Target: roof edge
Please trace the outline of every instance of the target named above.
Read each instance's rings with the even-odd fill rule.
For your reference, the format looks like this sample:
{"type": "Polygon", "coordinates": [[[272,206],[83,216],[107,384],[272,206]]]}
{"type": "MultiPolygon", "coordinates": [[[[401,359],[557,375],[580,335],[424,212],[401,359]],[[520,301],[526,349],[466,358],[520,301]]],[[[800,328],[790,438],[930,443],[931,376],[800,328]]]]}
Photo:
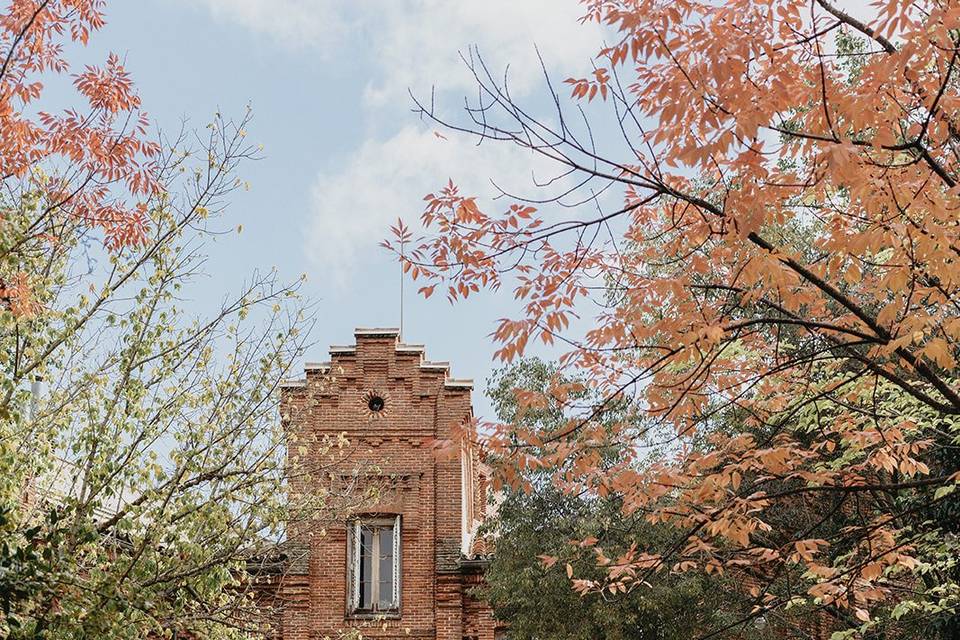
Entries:
{"type": "Polygon", "coordinates": [[[381,327],[377,328],[369,328],[359,327],[354,330],[354,337],[379,338],[399,338],[400,334],[399,328],[393,328],[389,327],[385,328],[381,327]]]}
{"type": "Polygon", "coordinates": [[[350,353],[356,353],[356,345],[331,345],[328,350],[329,354],[350,353]]]}

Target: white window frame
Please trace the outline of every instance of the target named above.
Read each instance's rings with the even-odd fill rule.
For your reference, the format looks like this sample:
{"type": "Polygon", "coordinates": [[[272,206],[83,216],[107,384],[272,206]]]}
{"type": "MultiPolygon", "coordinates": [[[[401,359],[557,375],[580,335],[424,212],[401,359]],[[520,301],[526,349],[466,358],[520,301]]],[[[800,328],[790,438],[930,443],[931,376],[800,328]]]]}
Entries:
{"type": "MultiPolygon", "coordinates": [[[[351,520],[348,524],[347,547],[347,565],[348,579],[347,612],[353,616],[366,616],[399,615],[401,600],[401,516],[397,515],[393,517],[361,517],[351,520]],[[361,554],[357,552],[361,546],[361,529],[365,526],[374,528],[393,526],[393,567],[392,586],[393,600],[388,607],[381,607],[379,601],[379,562],[371,559],[371,583],[373,592],[371,596],[371,608],[360,608],[360,572],[361,554]]],[[[379,549],[378,533],[374,533],[373,549],[379,549]]]]}

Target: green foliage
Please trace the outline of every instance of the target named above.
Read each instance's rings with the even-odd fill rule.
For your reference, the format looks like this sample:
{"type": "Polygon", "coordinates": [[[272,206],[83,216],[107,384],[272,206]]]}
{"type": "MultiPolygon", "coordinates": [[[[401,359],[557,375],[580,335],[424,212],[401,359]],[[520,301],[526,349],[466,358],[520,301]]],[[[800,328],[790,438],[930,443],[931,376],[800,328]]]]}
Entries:
{"type": "MultiPolygon", "coordinates": [[[[806,507],[806,519],[819,521],[818,535],[831,539],[846,528],[861,526],[866,514],[882,514],[873,518],[879,521],[892,518],[887,513],[900,514],[895,518],[903,540],[917,560],[910,570],[899,568],[885,570],[885,583],[892,586],[899,597],[878,604],[872,621],[864,624],[850,622],[864,634],[879,630],[906,638],[955,638],[960,626],[960,509],[960,498],[955,481],[946,481],[960,465],[960,416],[940,415],[925,404],[891,383],[879,380],[871,390],[848,395],[847,401],[861,409],[859,426],[853,419],[832,440],[836,447],[833,457],[822,462],[820,469],[852,469],[867,464],[869,457],[862,440],[848,436],[858,427],[865,429],[874,424],[879,437],[901,429],[907,431],[907,439],[926,454],[923,459],[927,468],[916,486],[909,486],[911,474],[906,474],[892,459],[886,473],[878,478],[877,484],[904,484],[903,488],[876,492],[853,501],[842,494],[821,501],[821,506],[832,515],[828,519],[806,507]]],[[[837,407],[812,403],[796,413],[791,428],[798,438],[813,438],[823,427],[837,422],[837,407]]],[[[836,545],[830,555],[837,566],[851,558],[863,558],[864,564],[874,560],[866,550],[848,545],[836,545]]],[[[775,530],[784,531],[801,526],[801,515],[771,521],[775,530]]],[[[835,378],[821,382],[824,388],[836,384],[835,378]]]]}
{"type": "MultiPolygon", "coordinates": [[[[286,472],[313,473],[287,456],[278,408],[278,383],[302,351],[309,310],[297,298],[298,283],[280,284],[275,273],[254,274],[241,290],[205,317],[191,318],[182,307],[189,283],[205,271],[204,243],[217,231],[215,223],[225,198],[242,183],[234,175],[239,162],[255,154],[244,140],[244,122],[234,125],[217,117],[199,151],[184,149],[185,137],[167,142],[160,172],[171,178],[148,206],[146,242],[109,252],[59,204],[43,201],[32,191],[6,194],[0,228],[0,281],[19,273],[29,274],[33,308],[27,312],[0,305],[0,636],[14,638],[144,638],[184,632],[195,638],[241,637],[258,626],[249,562],[273,551],[288,521],[317,515],[325,504],[309,497],[291,504],[286,497],[286,472]],[[30,389],[39,378],[44,382],[39,396],[30,389]]],[[[337,443],[300,443],[333,448],[337,443]]]]}
{"type": "Polygon", "coordinates": [[[724,613],[724,608],[737,598],[735,590],[718,579],[699,574],[680,576],[656,574],[644,585],[637,585],[626,593],[580,595],[574,590],[566,572],[567,564],[577,578],[602,579],[605,570],[598,566],[592,549],[583,549],[569,542],[598,534],[598,546],[615,557],[635,542],[647,546],[667,542],[653,527],[622,516],[614,500],[601,501],[568,496],[552,488],[544,488],[532,494],[511,493],[500,507],[495,530],[497,536],[496,553],[486,574],[489,586],[485,594],[489,598],[497,616],[510,624],[510,637],[518,639],[549,638],[589,639],[598,638],[624,639],[635,638],[681,639],[690,637],[698,631],[734,619],[724,613]],[[540,556],[557,557],[556,563],[546,567],[540,556]]]}
{"type": "MultiPolygon", "coordinates": [[[[642,584],[636,583],[627,592],[578,594],[569,578],[602,580],[609,567],[598,565],[598,550],[613,560],[632,548],[665,549],[670,543],[670,530],[646,522],[641,515],[624,515],[617,496],[600,497],[590,492],[567,493],[551,483],[551,470],[541,469],[526,474],[531,492],[507,489],[497,507],[496,517],[486,524],[484,533],[495,538],[496,551],[486,572],[487,585],[484,594],[490,601],[498,618],[508,623],[511,639],[575,639],[612,638],[677,639],[693,637],[699,631],[728,626],[742,616],[747,602],[735,583],[715,576],[655,572],[642,584]]],[[[524,410],[519,416],[514,389],[545,391],[558,371],[537,359],[525,359],[495,374],[487,390],[500,419],[547,434],[562,426],[565,417],[559,405],[524,410]]],[[[754,626],[747,631],[739,630],[739,637],[761,637],[764,631],[754,626]]],[[[605,452],[610,464],[622,458],[622,454],[612,447],[605,452]]],[[[588,391],[582,391],[572,402],[588,403],[594,400],[588,391]]],[[[620,416],[628,408],[620,407],[620,416]]]]}

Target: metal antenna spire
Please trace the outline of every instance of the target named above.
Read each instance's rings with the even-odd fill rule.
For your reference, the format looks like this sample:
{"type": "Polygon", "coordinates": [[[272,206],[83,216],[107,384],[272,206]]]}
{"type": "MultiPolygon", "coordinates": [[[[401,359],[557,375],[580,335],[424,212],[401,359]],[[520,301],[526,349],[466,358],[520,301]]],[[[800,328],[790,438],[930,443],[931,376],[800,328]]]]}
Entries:
{"type": "Polygon", "coordinates": [[[400,263],[400,307],[399,330],[399,338],[402,343],[403,337],[404,302],[404,267],[403,263],[404,255],[405,237],[401,237],[400,244],[400,254],[401,258],[400,263]]]}
{"type": "MultiPolygon", "coordinates": [[[[412,236],[408,227],[398,218],[396,226],[391,226],[391,230],[399,243],[400,253],[400,296],[399,305],[400,309],[399,328],[399,333],[398,338],[402,341],[404,321],[404,298],[405,246],[406,242],[412,240],[412,236]]],[[[390,247],[390,243],[384,243],[383,246],[390,247]]]]}

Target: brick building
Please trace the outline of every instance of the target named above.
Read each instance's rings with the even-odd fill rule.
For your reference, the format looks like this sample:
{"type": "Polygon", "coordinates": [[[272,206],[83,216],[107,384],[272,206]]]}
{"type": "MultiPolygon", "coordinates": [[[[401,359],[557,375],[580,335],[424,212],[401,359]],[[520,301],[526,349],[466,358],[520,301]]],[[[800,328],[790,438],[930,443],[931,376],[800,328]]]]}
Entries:
{"type": "MultiPolygon", "coordinates": [[[[494,640],[497,627],[488,607],[473,596],[471,588],[482,583],[485,561],[478,552],[477,528],[484,516],[487,490],[486,471],[474,449],[460,441],[458,427],[472,418],[471,381],[450,378],[448,363],[426,361],[422,345],[402,344],[396,329],[356,329],[354,345],[330,347],[330,362],[306,364],[305,379],[283,383],[282,408],[288,431],[299,443],[346,434],[352,454],[324,472],[327,478],[376,483],[382,488],[376,501],[366,503],[345,519],[324,528],[322,535],[305,525],[291,531],[291,550],[279,585],[282,605],[275,625],[284,640],[314,640],[359,630],[365,637],[494,640]],[[438,456],[434,444],[439,441],[452,441],[452,453],[438,456]]],[[[290,479],[293,491],[315,490],[303,480],[290,479]]]]}

